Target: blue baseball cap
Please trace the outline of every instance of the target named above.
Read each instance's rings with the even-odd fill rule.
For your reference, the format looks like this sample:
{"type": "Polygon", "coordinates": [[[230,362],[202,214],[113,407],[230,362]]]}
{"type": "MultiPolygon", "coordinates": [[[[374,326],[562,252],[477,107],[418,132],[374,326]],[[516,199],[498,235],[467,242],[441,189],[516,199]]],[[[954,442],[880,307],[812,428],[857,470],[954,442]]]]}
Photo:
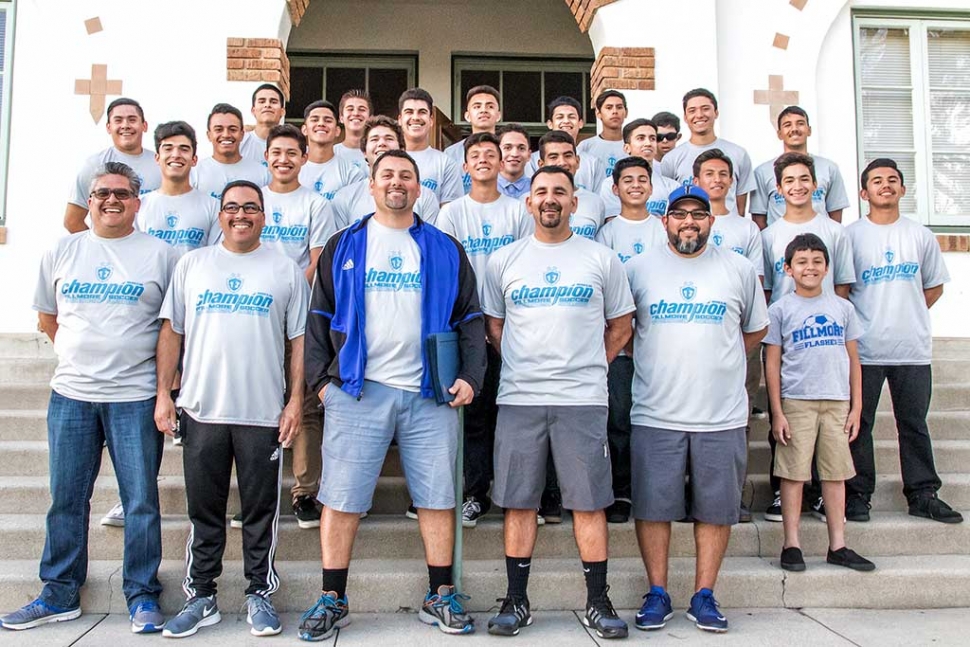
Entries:
{"type": "Polygon", "coordinates": [[[709,197],[706,192],[696,185],[690,184],[686,185],[682,185],[671,193],[668,198],[667,214],[673,209],[677,203],[689,199],[702,203],[709,212],[711,208],[709,197]]]}

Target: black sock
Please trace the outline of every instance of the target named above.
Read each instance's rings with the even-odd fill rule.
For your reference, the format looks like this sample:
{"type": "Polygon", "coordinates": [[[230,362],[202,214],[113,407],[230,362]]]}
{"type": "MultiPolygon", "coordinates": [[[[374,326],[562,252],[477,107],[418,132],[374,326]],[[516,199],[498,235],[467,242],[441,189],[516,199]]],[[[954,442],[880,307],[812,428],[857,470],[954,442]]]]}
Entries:
{"type": "Polygon", "coordinates": [[[524,558],[513,557],[506,555],[506,564],[508,583],[507,597],[523,600],[527,598],[527,591],[528,583],[531,567],[531,557],[522,557],[524,558]]]}
{"type": "Polygon", "coordinates": [[[428,567],[430,593],[437,594],[440,586],[448,586],[452,585],[452,565],[442,566],[433,566],[429,564],[428,567]]]}
{"type": "Polygon", "coordinates": [[[328,569],[324,568],[322,571],[322,592],[335,592],[338,599],[346,598],[346,590],[348,575],[348,568],[338,569],[328,569]]]}
{"type": "Polygon", "coordinates": [[[607,579],[607,560],[599,562],[582,562],[587,588],[587,603],[604,595],[606,591],[607,579]]]}

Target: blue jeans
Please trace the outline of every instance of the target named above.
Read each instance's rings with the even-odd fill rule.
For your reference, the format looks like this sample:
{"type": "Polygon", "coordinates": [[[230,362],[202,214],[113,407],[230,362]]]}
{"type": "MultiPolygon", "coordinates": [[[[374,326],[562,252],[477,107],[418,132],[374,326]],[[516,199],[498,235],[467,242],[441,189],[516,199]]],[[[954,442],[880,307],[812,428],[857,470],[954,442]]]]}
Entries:
{"type": "Polygon", "coordinates": [[[129,608],[143,599],[157,599],[162,589],[157,573],[161,558],[161,541],[157,478],[162,455],[164,436],[156,429],[153,417],[156,398],[133,402],[95,403],[70,399],[52,391],[48,409],[48,427],[50,484],[52,503],[47,515],[45,547],[40,565],[40,578],[45,583],[40,598],[47,603],[61,608],[72,609],[80,605],[80,590],[86,579],[88,560],[87,551],[91,496],[101,463],[102,447],[106,444],[113,463],[125,512],[123,589],[129,608]]]}

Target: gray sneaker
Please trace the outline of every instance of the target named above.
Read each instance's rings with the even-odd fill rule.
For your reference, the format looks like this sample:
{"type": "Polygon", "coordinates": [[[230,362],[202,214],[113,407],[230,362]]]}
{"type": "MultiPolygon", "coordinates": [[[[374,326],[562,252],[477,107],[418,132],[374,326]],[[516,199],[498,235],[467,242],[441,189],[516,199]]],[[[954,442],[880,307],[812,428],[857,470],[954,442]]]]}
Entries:
{"type": "Polygon", "coordinates": [[[464,610],[461,601],[467,600],[468,596],[457,593],[454,586],[441,585],[436,593],[428,592],[418,615],[420,622],[438,627],[442,632],[450,634],[465,634],[474,632],[474,621],[464,610]]]}
{"type": "Polygon", "coordinates": [[[181,638],[193,635],[202,627],[214,625],[221,621],[221,615],[217,606],[216,595],[205,597],[194,597],[189,599],[178,614],[167,622],[162,635],[167,638],[181,638]]]}
{"type": "Polygon", "coordinates": [[[269,599],[255,594],[248,594],[246,598],[247,616],[247,622],[251,627],[251,634],[255,636],[267,636],[279,634],[281,630],[281,624],[277,613],[269,599]]]}
{"type": "Polygon", "coordinates": [[[146,599],[133,606],[130,610],[131,633],[156,633],[162,631],[165,624],[164,618],[156,601],[151,599],[146,599]]]}
{"type": "Polygon", "coordinates": [[[123,504],[118,501],[101,519],[99,525],[113,527],[125,527],[125,516],[123,504]]]}

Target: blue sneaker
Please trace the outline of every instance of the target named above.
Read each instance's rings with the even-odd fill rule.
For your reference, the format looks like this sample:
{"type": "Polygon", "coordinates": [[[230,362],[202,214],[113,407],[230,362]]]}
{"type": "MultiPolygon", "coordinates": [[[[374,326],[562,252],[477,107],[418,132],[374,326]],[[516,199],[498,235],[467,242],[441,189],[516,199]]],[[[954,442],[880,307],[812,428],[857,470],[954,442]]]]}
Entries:
{"type": "Polygon", "coordinates": [[[308,641],[321,641],[327,639],[338,629],[350,625],[348,602],[346,597],[338,599],[336,592],[323,592],[315,604],[302,615],[298,635],[301,640],[308,641]]]}
{"type": "Polygon", "coordinates": [[[255,636],[267,636],[280,634],[282,628],[278,614],[269,599],[255,594],[247,594],[246,598],[247,616],[247,622],[251,627],[250,633],[255,636]]]}
{"type": "Polygon", "coordinates": [[[197,632],[199,628],[215,625],[221,621],[221,615],[217,605],[216,595],[205,597],[194,597],[187,600],[179,613],[166,623],[163,633],[163,637],[170,638],[181,638],[193,635],[197,632]]]}
{"type": "Polygon", "coordinates": [[[57,607],[48,604],[39,598],[18,610],[0,618],[0,627],[11,630],[21,630],[33,628],[43,624],[75,620],[81,615],[81,608],[68,609],[57,607]]]}
{"type": "Polygon", "coordinates": [[[454,586],[441,585],[436,593],[428,592],[418,616],[421,622],[438,627],[442,632],[450,634],[466,634],[474,632],[474,621],[464,610],[461,601],[469,599],[468,596],[457,593],[454,586]]]}
{"type": "Polygon", "coordinates": [[[165,623],[164,618],[156,601],[152,599],[147,599],[142,601],[130,608],[131,633],[156,633],[163,630],[165,623]]]}
{"type": "Polygon", "coordinates": [[[686,614],[687,618],[695,623],[696,627],[703,630],[718,633],[728,632],[728,621],[718,610],[718,604],[711,589],[703,588],[692,597],[689,609],[686,614]]]}
{"type": "Polygon", "coordinates": [[[636,616],[635,621],[636,628],[642,630],[653,630],[663,628],[673,615],[673,611],[670,597],[663,587],[651,586],[650,590],[643,596],[644,602],[636,616]]]}

